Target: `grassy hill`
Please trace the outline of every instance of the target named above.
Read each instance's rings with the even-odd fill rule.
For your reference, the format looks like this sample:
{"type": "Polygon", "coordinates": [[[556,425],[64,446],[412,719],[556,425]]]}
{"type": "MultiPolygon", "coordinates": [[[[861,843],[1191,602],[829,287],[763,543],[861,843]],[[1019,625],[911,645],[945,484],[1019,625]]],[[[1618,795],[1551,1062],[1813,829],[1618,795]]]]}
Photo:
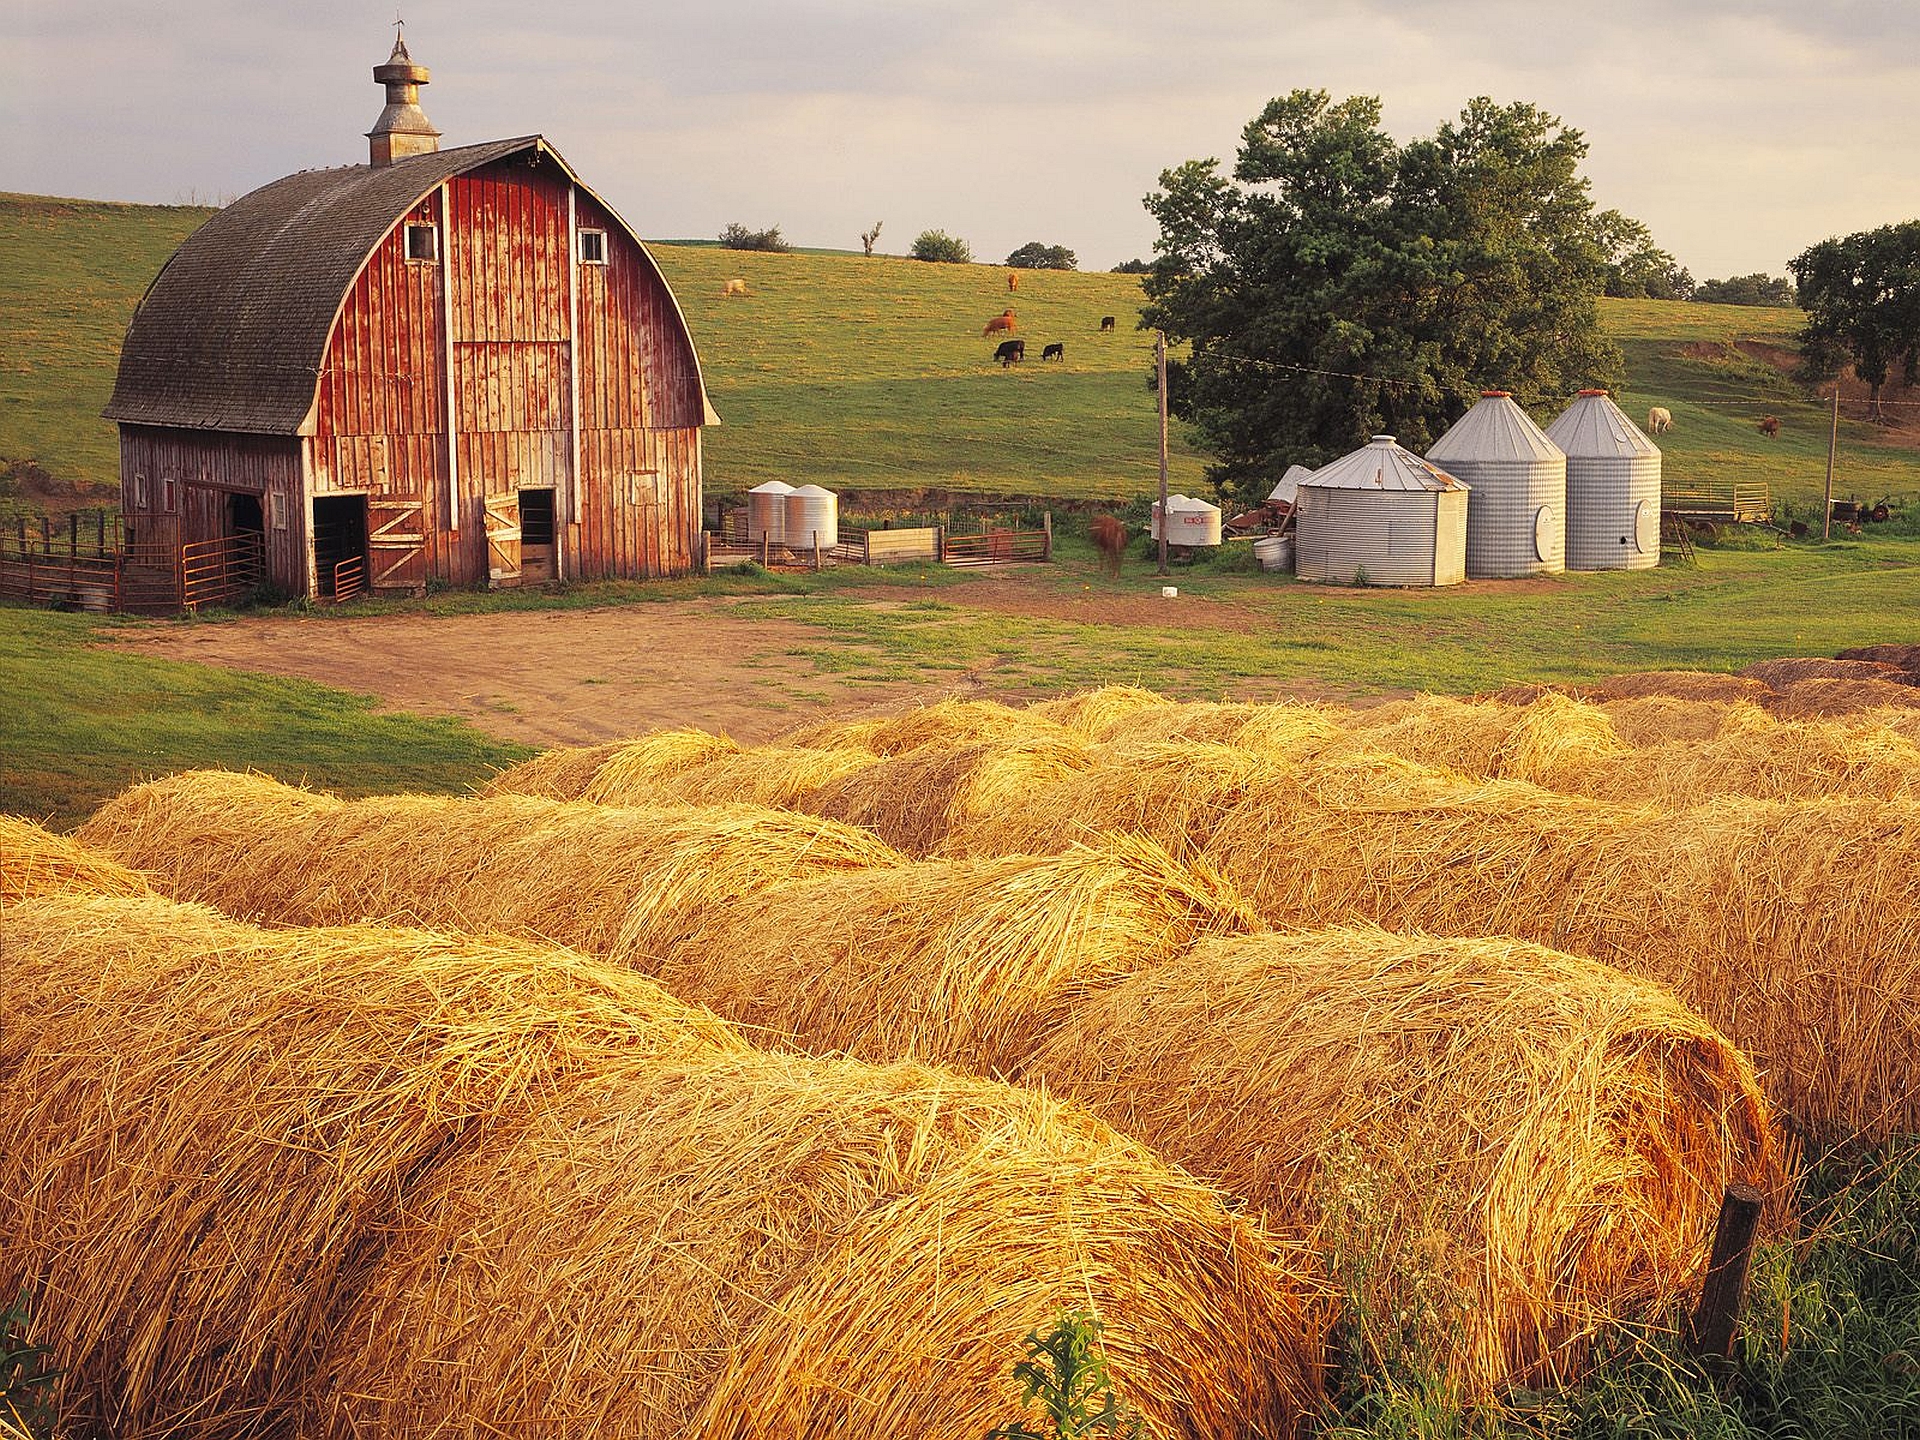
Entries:
{"type": "MultiPolygon", "coordinates": [[[[1138,331],[1139,279],[1102,273],[1022,272],[1019,292],[1007,293],[1004,268],[840,254],[732,252],[707,244],[661,243],[654,249],[688,316],[722,423],[706,440],[710,491],[738,492],[772,478],[875,493],[929,489],[1067,498],[1122,498],[1148,493],[1158,477],[1148,338],[1138,331]],[[1011,303],[1031,348],[1027,365],[1003,372],[980,328],[1011,303]],[[1038,363],[1041,345],[1063,343],[1065,363],[1038,363]],[[748,296],[723,297],[724,280],[745,278],[748,296]],[[1102,316],[1118,316],[1115,332],[1099,331],[1102,316]]],[[[112,427],[101,418],[127,316],[169,253],[210,211],[0,195],[0,288],[8,342],[0,348],[0,465],[29,460],[50,475],[54,492],[116,484],[117,454],[112,427]]],[[[1639,417],[1654,403],[1672,410],[1676,428],[1662,440],[1668,473],[1677,483],[1728,485],[1734,477],[1767,479],[1776,497],[1807,507],[1820,497],[1826,457],[1825,407],[1783,372],[1801,316],[1795,311],[1668,302],[1604,301],[1603,318],[1629,359],[1624,406],[1639,417]],[[1784,421],[1778,442],[1763,441],[1753,422],[1770,412],[1784,421]]],[[[1916,435],[1843,420],[1837,495],[1920,497],[1916,435]]],[[[1204,459],[1175,429],[1171,479],[1176,489],[1201,490],[1204,459]]]]}

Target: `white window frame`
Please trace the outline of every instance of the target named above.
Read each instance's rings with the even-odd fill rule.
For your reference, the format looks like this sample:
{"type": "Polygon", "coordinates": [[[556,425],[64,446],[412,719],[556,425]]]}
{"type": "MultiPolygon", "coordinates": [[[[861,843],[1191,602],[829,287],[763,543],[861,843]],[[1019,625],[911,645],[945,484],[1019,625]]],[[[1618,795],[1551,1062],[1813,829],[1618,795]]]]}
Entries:
{"type": "Polygon", "coordinates": [[[578,232],[577,248],[580,264],[605,266],[608,262],[607,230],[598,228],[581,228],[578,232]],[[597,254],[588,254],[590,238],[597,254]]]}
{"type": "Polygon", "coordinates": [[[439,239],[437,226],[428,222],[407,222],[404,227],[404,256],[409,263],[424,264],[436,263],[439,258],[439,239]],[[421,255],[415,253],[415,237],[423,232],[427,238],[427,248],[430,253],[421,255]]]}

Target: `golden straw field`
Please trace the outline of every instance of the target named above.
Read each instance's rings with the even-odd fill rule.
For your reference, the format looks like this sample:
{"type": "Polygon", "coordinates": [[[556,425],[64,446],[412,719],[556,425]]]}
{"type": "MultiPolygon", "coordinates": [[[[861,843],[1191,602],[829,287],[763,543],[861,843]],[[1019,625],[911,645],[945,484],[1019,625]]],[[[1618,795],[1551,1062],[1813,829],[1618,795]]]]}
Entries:
{"type": "Polygon", "coordinates": [[[1848,677],[1795,667],[1730,687],[1649,674],[1582,691],[1338,705],[1176,702],[1127,686],[1019,706],[970,700],[794,729],[760,746],[685,728],[538,755],[468,795],[343,798],[250,774],[188,770],[128,788],[67,838],[16,820],[0,824],[9,1013],[0,1041],[0,1196],[19,1196],[0,1256],[0,1291],[31,1290],[73,1424],[117,1437],[921,1434],[979,1435],[1017,1416],[1020,1339],[1075,1307],[1098,1316],[1116,1383],[1152,1436],[1306,1436],[1328,1421],[1331,1377],[1415,1362],[1447,1404],[1491,1407],[1575,1385],[1631,1335],[1672,1332],[1696,1298],[1728,1187],[1758,1192],[1767,1242],[1796,1234],[1807,1160],[1920,1132],[1920,709],[1843,703],[1848,677]]]}

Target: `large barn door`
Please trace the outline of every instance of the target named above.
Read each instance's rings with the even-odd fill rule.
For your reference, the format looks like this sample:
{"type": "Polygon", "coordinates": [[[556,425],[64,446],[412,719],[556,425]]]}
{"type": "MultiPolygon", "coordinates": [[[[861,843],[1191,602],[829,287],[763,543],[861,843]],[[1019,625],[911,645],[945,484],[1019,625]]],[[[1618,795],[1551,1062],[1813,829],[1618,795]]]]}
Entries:
{"type": "Polygon", "coordinates": [[[427,567],[424,502],[416,498],[374,495],[368,497],[368,549],[371,587],[375,589],[392,588],[416,589],[425,586],[427,567]]]}
{"type": "Polygon", "coordinates": [[[522,577],[522,532],[519,500],[516,492],[485,496],[484,526],[486,533],[489,584],[494,587],[518,586],[522,577]]]}

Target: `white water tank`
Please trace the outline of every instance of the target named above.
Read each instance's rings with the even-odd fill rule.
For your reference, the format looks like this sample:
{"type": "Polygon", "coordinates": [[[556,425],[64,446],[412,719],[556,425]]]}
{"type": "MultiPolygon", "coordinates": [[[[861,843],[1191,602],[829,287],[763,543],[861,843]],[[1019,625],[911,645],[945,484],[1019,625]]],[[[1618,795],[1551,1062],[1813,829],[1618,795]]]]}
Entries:
{"type": "Polygon", "coordinates": [[[823,549],[837,545],[837,495],[819,486],[808,483],[795,489],[785,498],[785,542],[789,547],[805,551],[817,545],[823,549]]]}
{"type": "MultiPolygon", "coordinates": [[[[1219,546],[1222,542],[1222,513],[1219,508],[1199,499],[1181,494],[1169,494],[1166,504],[1166,540],[1170,545],[1187,546],[1219,546]]],[[[1153,504],[1150,530],[1151,538],[1157,542],[1161,537],[1161,523],[1160,506],[1158,501],[1153,504]]]]}
{"type": "Polygon", "coordinates": [[[775,479],[750,489],[747,494],[748,540],[756,542],[765,540],[773,544],[785,544],[786,499],[793,493],[793,487],[775,479]]]}

